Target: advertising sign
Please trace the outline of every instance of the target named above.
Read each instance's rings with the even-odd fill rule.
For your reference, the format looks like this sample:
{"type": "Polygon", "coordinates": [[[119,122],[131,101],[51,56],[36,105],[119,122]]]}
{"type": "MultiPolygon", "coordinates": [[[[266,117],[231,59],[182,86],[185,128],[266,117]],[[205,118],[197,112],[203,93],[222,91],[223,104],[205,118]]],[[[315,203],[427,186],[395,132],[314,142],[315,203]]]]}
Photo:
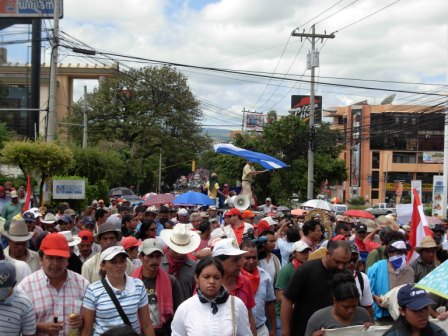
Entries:
{"type": "MultiPolygon", "coordinates": [[[[36,18],[40,17],[45,18],[50,18],[54,17],[54,2],[57,0],[0,0],[0,17],[19,18],[36,18]]],[[[62,0],[60,0],[60,17],[62,17],[62,12],[63,4],[62,0]]]]}
{"type": "Polygon", "coordinates": [[[246,116],[246,124],[245,128],[249,130],[262,131],[264,125],[265,115],[258,113],[247,113],[246,116]]]}
{"type": "MultiPolygon", "coordinates": [[[[416,189],[417,192],[419,196],[420,200],[422,200],[422,181],[420,180],[412,180],[411,183],[411,190],[416,189]]],[[[411,192],[411,204],[413,204],[414,198],[414,194],[415,193],[411,192]]]]}
{"type": "Polygon", "coordinates": [[[433,175],[433,185],[432,212],[432,216],[436,215],[440,216],[445,217],[442,210],[444,202],[444,185],[443,176],[439,175],[435,175],[434,177],[433,175]]]}
{"type": "Polygon", "coordinates": [[[443,164],[444,154],[443,152],[423,152],[423,162],[426,163],[432,163],[443,164]]]}
{"type": "MultiPolygon", "coordinates": [[[[310,115],[310,96],[296,95],[291,95],[291,109],[292,109],[291,113],[308,122],[310,115]]],[[[315,96],[314,111],[315,111],[314,116],[314,123],[320,123],[322,119],[321,117],[322,111],[322,96],[315,96]]]]}
{"type": "Polygon", "coordinates": [[[85,199],[85,180],[53,180],[53,193],[52,195],[53,199],[85,199]]]}

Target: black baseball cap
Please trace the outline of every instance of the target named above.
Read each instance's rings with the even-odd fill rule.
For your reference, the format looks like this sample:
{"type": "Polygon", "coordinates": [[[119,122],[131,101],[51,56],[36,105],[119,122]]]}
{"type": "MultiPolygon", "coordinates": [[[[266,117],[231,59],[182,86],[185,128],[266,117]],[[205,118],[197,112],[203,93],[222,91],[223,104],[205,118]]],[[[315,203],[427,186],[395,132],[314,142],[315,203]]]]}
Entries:
{"type": "Polygon", "coordinates": [[[362,223],[358,223],[355,227],[356,232],[360,233],[361,232],[367,232],[367,227],[366,225],[362,223]]]}

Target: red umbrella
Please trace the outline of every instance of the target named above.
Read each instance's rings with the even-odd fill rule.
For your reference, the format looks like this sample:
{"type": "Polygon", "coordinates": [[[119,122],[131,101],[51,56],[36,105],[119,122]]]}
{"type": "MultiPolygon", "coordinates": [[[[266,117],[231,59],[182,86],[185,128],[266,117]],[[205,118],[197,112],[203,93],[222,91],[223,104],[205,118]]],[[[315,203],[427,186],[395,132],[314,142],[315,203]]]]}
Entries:
{"type": "Polygon", "coordinates": [[[165,194],[158,194],[151,196],[146,200],[144,201],[142,205],[147,206],[157,205],[164,204],[172,203],[175,197],[173,194],[167,193],[165,194]]]}
{"type": "Polygon", "coordinates": [[[375,219],[375,216],[369,212],[364,210],[360,210],[353,209],[346,211],[343,215],[347,216],[363,218],[374,219],[375,219]]]}

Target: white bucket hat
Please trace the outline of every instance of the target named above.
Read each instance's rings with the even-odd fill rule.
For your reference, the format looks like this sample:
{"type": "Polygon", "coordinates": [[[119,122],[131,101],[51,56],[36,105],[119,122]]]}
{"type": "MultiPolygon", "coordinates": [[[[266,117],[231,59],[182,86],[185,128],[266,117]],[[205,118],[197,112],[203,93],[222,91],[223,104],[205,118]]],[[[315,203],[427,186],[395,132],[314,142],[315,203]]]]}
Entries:
{"type": "Polygon", "coordinates": [[[160,236],[161,238],[168,247],[178,253],[183,254],[187,254],[192,252],[196,250],[199,246],[201,239],[198,233],[193,231],[189,230],[185,224],[176,224],[173,229],[165,229],[161,231],[160,236]]]}
{"type": "Polygon", "coordinates": [[[82,240],[81,238],[77,236],[73,236],[72,232],[70,231],[62,231],[57,233],[62,234],[67,240],[69,247],[71,247],[79,244],[82,240]]]}
{"type": "Polygon", "coordinates": [[[47,213],[43,219],[41,219],[41,223],[46,224],[55,224],[57,221],[57,219],[54,214],[50,213],[47,213]]]}

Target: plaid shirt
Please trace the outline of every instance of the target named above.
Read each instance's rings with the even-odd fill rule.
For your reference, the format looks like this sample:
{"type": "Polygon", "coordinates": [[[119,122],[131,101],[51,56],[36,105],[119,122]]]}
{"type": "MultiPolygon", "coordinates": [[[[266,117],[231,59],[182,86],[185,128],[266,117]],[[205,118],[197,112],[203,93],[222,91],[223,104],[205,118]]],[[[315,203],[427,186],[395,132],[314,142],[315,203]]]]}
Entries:
{"type": "MultiPolygon", "coordinates": [[[[34,305],[36,316],[36,321],[39,323],[53,322],[56,316],[59,322],[64,321],[69,313],[79,313],[81,308],[83,298],[86,290],[89,284],[87,280],[77,273],[67,270],[67,278],[59,293],[51,284],[42,268],[26,277],[16,287],[26,293],[34,305]]],[[[57,335],[65,336],[64,330],[57,335]]],[[[44,333],[37,333],[37,335],[47,335],[44,333]]]]}

